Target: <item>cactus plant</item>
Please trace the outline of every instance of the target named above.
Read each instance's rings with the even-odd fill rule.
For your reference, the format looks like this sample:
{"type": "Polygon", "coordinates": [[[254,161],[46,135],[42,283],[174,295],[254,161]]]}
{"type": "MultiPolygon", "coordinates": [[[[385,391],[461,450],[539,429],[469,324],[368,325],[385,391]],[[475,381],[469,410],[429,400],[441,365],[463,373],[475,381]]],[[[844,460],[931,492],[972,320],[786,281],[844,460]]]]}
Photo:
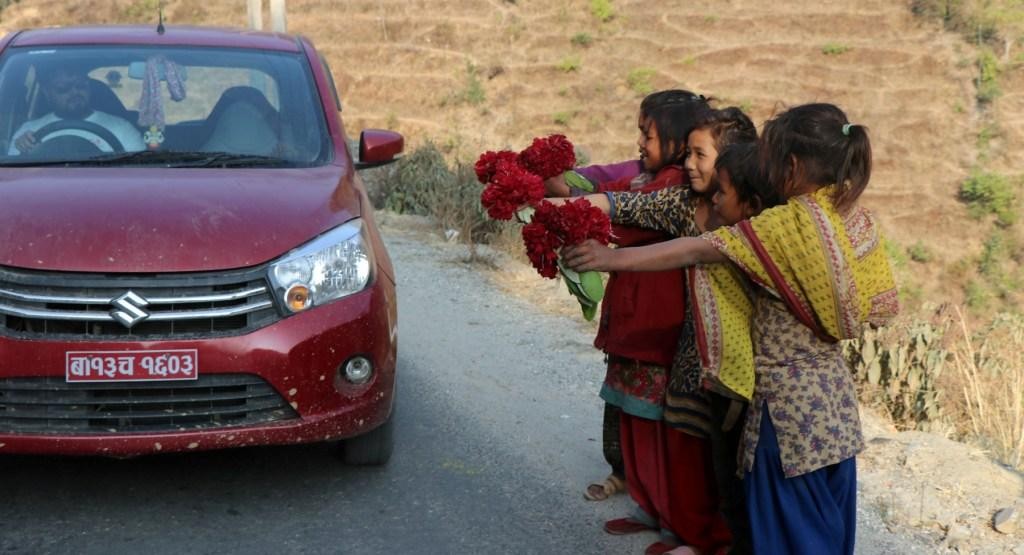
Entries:
{"type": "Polygon", "coordinates": [[[847,342],[843,351],[862,385],[863,394],[871,401],[883,405],[898,426],[909,429],[928,430],[946,425],[941,403],[941,393],[936,387],[936,382],[941,375],[949,356],[943,342],[948,325],[944,323],[919,322],[906,326],[864,330],[861,338],[847,342]]]}

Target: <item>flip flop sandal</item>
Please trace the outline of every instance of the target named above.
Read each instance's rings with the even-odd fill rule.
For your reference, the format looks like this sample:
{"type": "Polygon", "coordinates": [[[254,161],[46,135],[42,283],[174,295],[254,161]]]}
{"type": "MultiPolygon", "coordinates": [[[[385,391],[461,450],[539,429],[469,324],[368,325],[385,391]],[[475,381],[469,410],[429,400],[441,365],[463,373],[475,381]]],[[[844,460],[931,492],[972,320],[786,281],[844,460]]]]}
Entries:
{"type": "Polygon", "coordinates": [[[604,530],[608,533],[614,535],[625,535],[648,531],[657,531],[657,528],[649,526],[648,524],[627,517],[607,521],[604,525],[604,530]]]}
{"type": "Polygon", "coordinates": [[[626,485],[623,479],[611,473],[602,483],[593,483],[588,485],[584,493],[584,499],[591,501],[604,501],[614,494],[621,493],[626,491],[626,485]]]}

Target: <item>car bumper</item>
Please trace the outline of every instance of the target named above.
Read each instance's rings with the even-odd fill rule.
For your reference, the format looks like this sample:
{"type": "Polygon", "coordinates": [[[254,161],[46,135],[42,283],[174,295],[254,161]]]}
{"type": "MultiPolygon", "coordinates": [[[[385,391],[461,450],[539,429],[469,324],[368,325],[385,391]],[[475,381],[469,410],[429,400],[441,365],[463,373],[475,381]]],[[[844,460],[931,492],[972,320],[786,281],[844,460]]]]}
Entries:
{"type": "MultiPolygon", "coordinates": [[[[263,379],[296,411],[297,418],[257,425],[161,432],[125,433],[12,433],[10,429],[0,430],[0,453],[88,455],[127,457],[154,453],[218,449],[245,446],[302,443],[342,439],[363,434],[383,424],[391,414],[395,383],[397,317],[393,284],[385,277],[363,292],[282,320],[245,335],[196,340],[142,341],[42,341],[0,337],[0,360],[8,362],[0,370],[0,378],[65,377],[65,351],[93,351],[197,349],[200,374],[253,374],[263,379]],[[338,373],[343,364],[356,354],[368,358],[375,365],[372,377],[366,384],[352,385],[338,373]]],[[[0,418],[4,406],[0,397],[0,418]]]]}

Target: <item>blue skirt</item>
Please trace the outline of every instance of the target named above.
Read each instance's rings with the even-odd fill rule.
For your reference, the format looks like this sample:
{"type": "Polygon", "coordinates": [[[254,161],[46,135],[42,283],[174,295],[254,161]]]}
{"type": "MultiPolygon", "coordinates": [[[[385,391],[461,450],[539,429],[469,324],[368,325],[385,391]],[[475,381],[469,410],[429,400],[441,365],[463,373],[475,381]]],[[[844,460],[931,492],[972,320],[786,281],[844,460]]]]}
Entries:
{"type": "Polygon", "coordinates": [[[782,468],[777,436],[766,406],[760,422],[760,434],[755,452],[754,464],[750,472],[745,473],[744,485],[754,551],[759,555],[853,555],[856,526],[856,466],[855,457],[796,477],[786,478],[782,468]]]}

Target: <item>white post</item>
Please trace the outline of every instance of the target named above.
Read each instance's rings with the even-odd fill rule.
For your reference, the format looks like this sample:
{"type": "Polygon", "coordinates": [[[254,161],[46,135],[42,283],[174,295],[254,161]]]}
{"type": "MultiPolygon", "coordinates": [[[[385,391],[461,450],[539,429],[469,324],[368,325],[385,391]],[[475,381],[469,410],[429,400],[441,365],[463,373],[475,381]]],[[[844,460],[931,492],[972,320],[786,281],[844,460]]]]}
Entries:
{"type": "Polygon", "coordinates": [[[249,28],[256,30],[262,30],[263,26],[262,15],[262,0],[247,0],[247,8],[249,28]]]}
{"type": "Polygon", "coordinates": [[[286,0],[270,0],[271,31],[282,33],[287,32],[286,11],[286,0]]]}

